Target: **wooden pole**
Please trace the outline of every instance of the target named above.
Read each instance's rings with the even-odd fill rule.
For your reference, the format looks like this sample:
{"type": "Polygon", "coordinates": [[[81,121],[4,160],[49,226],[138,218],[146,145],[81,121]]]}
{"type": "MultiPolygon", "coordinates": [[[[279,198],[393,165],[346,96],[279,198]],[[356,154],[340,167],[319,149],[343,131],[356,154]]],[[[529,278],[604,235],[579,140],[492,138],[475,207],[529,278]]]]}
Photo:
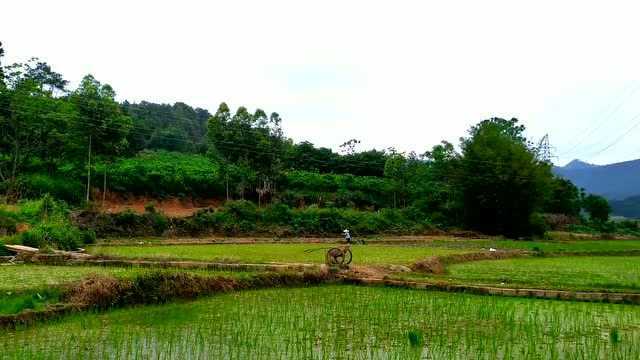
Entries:
{"type": "Polygon", "coordinates": [[[89,138],[88,159],[88,164],[87,181],[86,198],[86,202],[88,203],[90,199],[90,186],[91,166],[91,155],[92,141],[92,137],[90,134],[89,138]]]}

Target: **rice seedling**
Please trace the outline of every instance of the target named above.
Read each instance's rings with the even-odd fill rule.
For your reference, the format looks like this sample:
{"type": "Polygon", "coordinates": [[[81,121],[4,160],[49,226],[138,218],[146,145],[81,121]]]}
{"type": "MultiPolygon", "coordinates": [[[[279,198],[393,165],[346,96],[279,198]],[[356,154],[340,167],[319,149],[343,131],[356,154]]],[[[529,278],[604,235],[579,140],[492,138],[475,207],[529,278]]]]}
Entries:
{"type": "Polygon", "coordinates": [[[336,285],[304,288],[255,290],[221,295],[196,301],[116,310],[108,313],[80,314],[32,328],[4,331],[0,335],[0,347],[5,358],[68,359],[80,358],[117,359],[133,358],[180,359],[225,358],[230,359],[284,359],[295,358],[318,359],[353,358],[413,359],[422,358],[438,359],[461,358],[491,359],[498,358],[565,358],[572,359],[599,358],[636,359],[640,353],[640,306],[582,303],[453,294],[389,288],[373,288],[336,285]]]}
{"type": "Polygon", "coordinates": [[[636,292],[640,291],[640,257],[577,256],[576,257],[524,258],[472,262],[450,265],[448,269],[448,274],[438,277],[457,282],[513,287],[529,287],[578,290],[636,292]]]}

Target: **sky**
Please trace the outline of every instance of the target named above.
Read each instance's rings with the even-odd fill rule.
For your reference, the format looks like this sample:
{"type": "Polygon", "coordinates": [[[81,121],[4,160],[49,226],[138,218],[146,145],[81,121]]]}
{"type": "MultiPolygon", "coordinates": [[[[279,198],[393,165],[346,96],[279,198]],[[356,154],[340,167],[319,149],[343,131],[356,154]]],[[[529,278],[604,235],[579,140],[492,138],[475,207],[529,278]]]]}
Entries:
{"type": "Polygon", "coordinates": [[[393,148],[421,153],[443,140],[457,144],[470,126],[488,117],[518,118],[527,128],[527,135],[535,142],[548,133],[557,165],[578,158],[598,165],[640,158],[640,49],[638,43],[640,3],[603,1],[365,1],[242,1],[143,1],[72,1],[23,0],[4,3],[0,13],[0,37],[6,52],[5,64],[38,56],[76,85],[85,74],[92,73],[99,81],[113,85],[119,100],[171,103],[181,102],[215,111],[220,102],[281,114],[285,133],[296,141],[306,141],[336,149],[351,137],[361,140],[359,150],[393,148]]]}

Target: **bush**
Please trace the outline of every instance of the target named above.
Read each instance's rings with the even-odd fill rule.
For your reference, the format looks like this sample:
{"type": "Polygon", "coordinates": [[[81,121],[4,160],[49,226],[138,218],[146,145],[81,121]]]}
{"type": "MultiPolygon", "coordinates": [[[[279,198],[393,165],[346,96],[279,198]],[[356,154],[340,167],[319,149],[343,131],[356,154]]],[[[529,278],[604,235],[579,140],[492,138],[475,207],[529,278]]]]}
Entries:
{"type": "MultiPolygon", "coordinates": [[[[224,186],[219,177],[219,165],[202,155],[160,151],[144,151],[132,158],[121,159],[108,167],[107,175],[109,180],[110,188],[118,192],[157,196],[162,197],[171,195],[176,196],[211,197],[224,195],[224,186]]],[[[102,174],[105,165],[100,165],[96,170],[97,175],[102,174]]]]}
{"type": "Polygon", "coordinates": [[[81,246],[86,241],[87,236],[84,232],[69,224],[65,223],[48,223],[44,222],[37,225],[20,235],[20,239],[23,245],[39,248],[51,247],[63,250],[74,250],[81,246]]]}
{"type": "Polygon", "coordinates": [[[640,231],[640,227],[638,221],[630,220],[625,220],[621,221],[616,224],[618,229],[623,232],[635,233],[640,231]]]}
{"type": "Polygon", "coordinates": [[[63,176],[56,177],[45,174],[29,174],[23,176],[19,179],[21,187],[23,190],[23,196],[27,198],[38,198],[43,196],[48,193],[55,198],[76,204],[83,200],[84,186],[80,181],[63,176]]]}
{"type": "Polygon", "coordinates": [[[17,222],[14,218],[1,214],[0,215],[0,236],[3,236],[15,234],[17,229],[17,222]]]}
{"type": "Polygon", "coordinates": [[[44,194],[41,198],[34,200],[27,200],[21,201],[18,205],[19,209],[16,215],[17,219],[33,224],[37,223],[44,220],[66,221],[69,211],[67,204],[63,201],[56,201],[50,194],[44,194]]]}
{"type": "Polygon", "coordinates": [[[292,216],[292,211],[288,205],[281,203],[277,203],[279,204],[274,204],[264,209],[263,214],[263,220],[267,223],[281,225],[287,225],[291,222],[292,216]]]}
{"type": "Polygon", "coordinates": [[[0,256],[11,256],[12,254],[5,246],[3,242],[1,240],[0,243],[0,256]]]}
{"type": "Polygon", "coordinates": [[[371,176],[363,176],[328,174],[322,174],[305,171],[289,171],[283,178],[279,187],[286,190],[277,196],[280,200],[290,206],[295,207],[310,204],[314,204],[325,207],[355,208],[380,208],[392,205],[393,183],[388,179],[371,176]]]}
{"type": "Polygon", "coordinates": [[[529,232],[532,236],[539,237],[543,237],[545,233],[549,230],[547,223],[544,216],[539,213],[533,213],[530,218],[529,224],[530,228],[529,232]]]}
{"type": "Polygon", "coordinates": [[[171,221],[164,214],[154,211],[148,211],[143,214],[138,214],[129,209],[123,212],[112,214],[87,211],[81,213],[75,216],[74,223],[84,230],[84,236],[85,242],[90,241],[96,237],[119,236],[159,236],[164,234],[171,226],[171,221]]]}

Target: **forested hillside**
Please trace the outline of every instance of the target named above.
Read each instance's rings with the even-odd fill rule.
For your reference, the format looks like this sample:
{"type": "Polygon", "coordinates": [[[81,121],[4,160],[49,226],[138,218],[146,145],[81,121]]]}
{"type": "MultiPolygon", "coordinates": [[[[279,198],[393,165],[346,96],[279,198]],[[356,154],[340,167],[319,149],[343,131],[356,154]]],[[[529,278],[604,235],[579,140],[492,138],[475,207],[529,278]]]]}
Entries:
{"type": "Polygon", "coordinates": [[[123,232],[126,227],[146,223],[160,233],[172,226],[184,226],[176,232],[196,233],[213,229],[226,232],[260,231],[256,224],[302,233],[337,232],[348,226],[369,233],[384,231],[413,232],[437,228],[463,228],[515,237],[541,234],[551,226],[577,224],[583,208],[599,221],[606,222],[609,213],[606,202],[591,201],[570,182],[553,176],[549,162],[538,155],[538,151],[526,137],[524,126],[516,119],[493,118],[479,122],[462,138],[459,149],[445,141],[421,153],[404,153],[391,149],[361,151],[358,139],[346,139],[339,152],[288,138],[282,128],[283,120],[279,114],[239,107],[233,111],[223,102],[214,113],[182,103],[168,104],[116,102],[115,89],[88,74],[75,89],[46,63],[33,59],[25,64],[3,65],[0,80],[0,191],[6,204],[44,197],[53,201],[62,201],[73,208],[100,212],[100,204],[106,193],[147,196],[152,198],[179,197],[216,199],[228,202],[213,215],[199,214],[190,222],[167,222],[150,206],[150,215],[143,219],[116,217],[100,228],[123,232]],[[564,220],[551,222],[543,214],[562,215],[564,220]]]}
{"type": "Polygon", "coordinates": [[[132,118],[133,125],[128,138],[130,144],[129,151],[136,152],[146,149],[159,149],[171,151],[190,152],[201,152],[205,150],[206,146],[205,138],[206,136],[207,122],[211,115],[207,110],[199,108],[193,108],[184,103],[166,104],[156,104],[148,102],[133,104],[126,101],[122,104],[124,112],[132,118]]]}

